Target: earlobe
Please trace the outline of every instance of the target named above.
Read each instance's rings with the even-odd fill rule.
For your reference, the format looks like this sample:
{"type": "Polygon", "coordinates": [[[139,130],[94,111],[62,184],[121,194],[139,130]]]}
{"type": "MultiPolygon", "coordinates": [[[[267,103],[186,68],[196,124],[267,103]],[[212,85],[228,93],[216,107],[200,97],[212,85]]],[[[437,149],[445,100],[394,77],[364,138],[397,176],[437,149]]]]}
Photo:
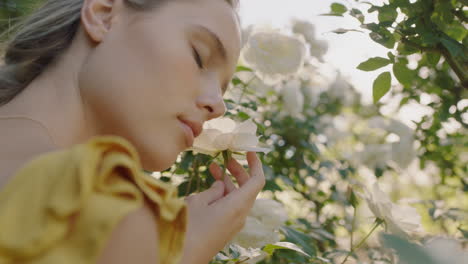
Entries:
{"type": "Polygon", "coordinates": [[[81,19],[82,25],[84,30],[92,41],[97,42],[101,42],[108,31],[110,30],[114,13],[117,0],[84,0],[83,5],[81,12],[81,19]]]}

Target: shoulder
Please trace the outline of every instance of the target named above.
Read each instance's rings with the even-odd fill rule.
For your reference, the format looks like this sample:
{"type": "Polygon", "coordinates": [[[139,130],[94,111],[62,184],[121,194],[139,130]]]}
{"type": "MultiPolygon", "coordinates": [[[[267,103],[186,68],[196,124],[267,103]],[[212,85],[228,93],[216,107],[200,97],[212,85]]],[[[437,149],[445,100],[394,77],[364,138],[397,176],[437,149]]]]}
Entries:
{"type": "Polygon", "coordinates": [[[50,138],[40,125],[25,119],[2,119],[0,123],[0,168],[3,168],[0,172],[0,189],[13,175],[19,168],[37,156],[54,150],[54,145],[50,138]]]}
{"type": "Polygon", "coordinates": [[[106,244],[97,261],[98,264],[123,264],[134,263],[149,264],[162,263],[158,261],[159,251],[158,253],[159,246],[157,237],[159,237],[157,224],[157,217],[151,209],[151,204],[144,204],[146,205],[136,211],[129,214],[122,220],[112,232],[106,244]]]}
{"type": "Polygon", "coordinates": [[[0,206],[6,210],[0,210],[0,226],[6,226],[10,228],[0,229],[0,252],[8,252],[13,256],[22,256],[26,259],[45,253],[45,263],[52,263],[64,255],[84,256],[94,264],[98,259],[100,264],[111,263],[153,263],[176,264],[182,253],[186,224],[186,213],[185,202],[177,197],[177,189],[153,178],[142,171],[136,149],[125,139],[113,136],[97,137],[69,149],[51,152],[37,157],[21,168],[18,172],[0,193],[0,206]],[[74,248],[72,253],[66,248],[74,248]],[[23,210],[17,208],[28,208],[23,210]]]}

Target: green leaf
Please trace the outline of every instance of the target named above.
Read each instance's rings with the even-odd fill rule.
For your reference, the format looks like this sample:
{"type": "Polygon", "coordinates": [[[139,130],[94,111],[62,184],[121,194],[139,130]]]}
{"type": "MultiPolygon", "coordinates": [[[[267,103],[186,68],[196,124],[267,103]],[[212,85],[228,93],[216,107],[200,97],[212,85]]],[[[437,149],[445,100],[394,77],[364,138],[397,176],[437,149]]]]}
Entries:
{"type": "Polygon", "coordinates": [[[463,45],[454,40],[450,38],[442,38],[440,40],[444,47],[450,52],[452,56],[457,57],[466,57],[466,56],[463,51],[464,48],[463,45]]]}
{"type": "Polygon", "coordinates": [[[359,9],[353,8],[352,10],[351,8],[350,15],[352,16],[359,20],[362,23],[364,23],[365,18],[363,14],[359,9]]]}
{"type": "Polygon", "coordinates": [[[231,81],[233,85],[238,85],[243,83],[242,80],[238,79],[240,78],[234,77],[231,81]]]}
{"type": "Polygon", "coordinates": [[[415,72],[407,68],[407,67],[404,63],[398,62],[393,65],[393,72],[397,80],[402,84],[406,86],[412,85],[410,84],[412,83],[415,76],[415,72]]]}
{"type": "Polygon", "coordinates": [[[289,242],[278,242],[274,244],[268,244],[264,246],[262,250],[270,255],[272,255],[275,250],[280,249],[287,249],[295,251],[300,253],[310,258],[311,256],[302,250],[301,248],[294,244],[289,242]]]}
{"type": "Polygon", "coordinates": [[[345,13],[348,9],[342,4],[338,3],[334,3],[331,5],[331,9],[332,13],[339,15],[341,15],[345,13]]]}
{"type": "Polygon", "coordinates": [[[398,255],[401,261],[405,263],[418,264],[437,264],[437,262],[433,260],[431,256],[420,246],[416,244],[411,243],[403,239],[396,236],[385,234],[381,236],[383,241],[386,246],[394,249],[398,255]]]}
{"type": "Polygon", "coordinates": [[[332,32],[336,34],[344,34],[350,32],[357,32],[364,33],[364,32],[359,30],[353,29],[338,28],[338,29],[333,30],[332,32]]]}
{"type": "Polygon", "coordinates": [[[394,36],[391,32],[384,28],[380,28],[378,31],[379,32],[372,32],[368,35],[372,38],[371,39],[380,44],[386,47],[386,48],[393,49],[395,45],[396,41],[394,36]]]}
{"type": "Polygon", "coordinates": [[[350,187],[349,186],[348,192],[347,194],[349,203],[353,206],[351,207],[357,208],[358,204],[359,206],[359,201],[352,188],[350,187]]]}
{"type": "Polygon", "coordinates": [[[390,90],[391,86],[391,76],[390,72],[385,72],[381,74],[375,79],[375,80],[373,84],[373,95],[374,103],[376,103],[390,90]]]}
{"type": "Polygon", "coordinates": [[[373,57],[375,58],[371,58],[364,62],[358,65],[357,69],[364,71],[373,71],[383,67],[386,66],[392,62],[388,59],[380,57],[373,57]]]}
{"type": "Polygon", "coordinates": [[[379,14],[378,16],[379,22],[394,22],[396,19],[398,15],[397,10],[393,7],[387,5],[380,8],[379,9],[379,14]]]}
{"type": "Polygon", "coordinates": [[[304,233],[287,226],[282,226],[281,230],[284,234],[286,238],[286,240],[300,246],[308,255],[312,256],[316,256],[317,252],[314,241],[311,237],[304,233]]]}
{"type": "Polygon", "coordinates": [[[244,71],[249,72],[253,72],[253,70],[247,67],[243,66],[237,66],[236,71],[236,72],[240,72],[244,71]]]}
{"type": "Polygon", "coordinates": [[[468,230],[465,230],[460,227],[457,229],[462,233],[464,238],[467,239],[468,239],[468,230]]]}
{"type": "Polygon", "coordinates": [[[432,52],[430,53],[426,53],[427,60],[430,65],[435,66],[437,65],[440,60],[441,56],[441,54],[439,53],[432,52]]]}
{"type": "Polygon", "coordinates": [[[249,115],[246,113],[241,111],[239,112],[238,112],[237,116],[243,121],[247,120],[247,119],[251,118],[250,115],[249,115]]]}

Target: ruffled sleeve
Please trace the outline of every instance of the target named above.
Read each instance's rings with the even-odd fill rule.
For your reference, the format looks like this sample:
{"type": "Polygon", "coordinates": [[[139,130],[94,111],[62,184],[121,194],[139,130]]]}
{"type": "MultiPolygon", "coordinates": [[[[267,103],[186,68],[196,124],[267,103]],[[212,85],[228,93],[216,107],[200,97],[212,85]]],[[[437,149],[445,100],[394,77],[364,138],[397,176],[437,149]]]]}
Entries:
{"type": "Polygon", "coordinates": [[[149,201],[153,206],[157,221],[159,237],[159,255],[161,264],[177,264],[181,256],[186,229],[187,212],[183,199],[177,198],[177,189],[171,185],[160,181],[146,174],[142,170],[136,150],[129,142],[122,138],[114,136],[100,136],[92,139],[85,143],[66,150],[44,154],[30,162],[20,170],[0,192],[0,264],[14,263],[55,264],[88,264],[95,263],[113,229],[125,216],[144,205],[145,200],[149,201]]]}

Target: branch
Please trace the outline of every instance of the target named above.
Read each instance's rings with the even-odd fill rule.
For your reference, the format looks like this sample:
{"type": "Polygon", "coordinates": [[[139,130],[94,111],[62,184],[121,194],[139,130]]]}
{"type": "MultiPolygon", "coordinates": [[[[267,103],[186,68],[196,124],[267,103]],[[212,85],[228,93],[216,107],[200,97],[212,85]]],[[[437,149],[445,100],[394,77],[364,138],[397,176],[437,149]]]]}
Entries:
{"type": "Polygon", "coordinates": [[[452,12],[455,16],[459,18],[461,22],[466,23],[468,23],[468,16],[467,18],[462,10],[452,10],[452,12]]]}
{"type": "Polygon", "coordinates": [[[447,62],[458,77],[460,80],[462,88],[463,87],[468,90],[468,75],[465,71],[464,67],[461,65],[459,63],[450,53],[448,50],[443,47],[440,47],[440,51],[442,55],[443,55],[447,62]]]}
{"type": "Polygon", "coordinates": [[[441,51],[439,48],[433,47],[429,47],[423,46],[419,44],[413,42],[409,40],[405,37],[404,36],[401,40],[404,44],[410,47],[415,48],[421,51],[428,52],[434,52],[441,53],[441,51]]]}
{"type": "Polygon", "coordinates": [[[460,80],[462,87],[467,88],[468,90],[468,75],[465,71],[463,66],[459,64],[457,60],[453,57],[447,49],[440,45],[436,47],[428,47],[415,43],[411,41],[406,38],[402,38],[401,41],[405,44],[409,46],[417,49],[423,52],[434,52],[442,54],[447,62],[458,77],[460,80]]]}

